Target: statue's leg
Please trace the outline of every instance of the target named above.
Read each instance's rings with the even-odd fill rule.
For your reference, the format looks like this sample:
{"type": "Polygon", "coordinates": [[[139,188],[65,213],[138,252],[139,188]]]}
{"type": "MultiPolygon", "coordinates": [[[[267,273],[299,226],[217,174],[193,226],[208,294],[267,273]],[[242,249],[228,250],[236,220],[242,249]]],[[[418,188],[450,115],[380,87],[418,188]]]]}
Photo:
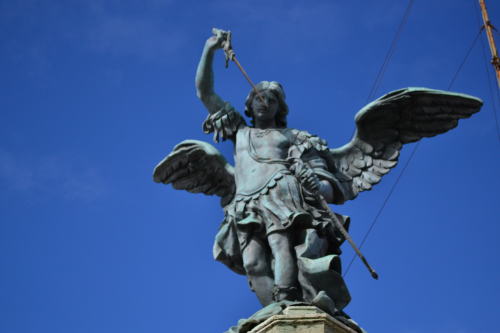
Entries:
{"type": "Polygon", "coordinates": [[[277,232],[274,232],[268,235],[268,240],[274,259],[274,280],[275,286],[273,292],[275,301],[280,301],[285,299],[293,301],[298,299],[298,291],[297,287],[298,283],[298,272],[296,260],[293,249],[291,245],[290,235],[285,231],[281,231],[277,232]]]}
{"type": "Polygon", "coordinates": [[[255,292],[262,305],[265,306],[273,302],[273,291],[274,281],[271,267],[270,266],[270,257],[269,248],[260,240],[252,237],[244,249],[242,254],[243,256],[243,263],[246,273],[252,288],[255,292]]]}

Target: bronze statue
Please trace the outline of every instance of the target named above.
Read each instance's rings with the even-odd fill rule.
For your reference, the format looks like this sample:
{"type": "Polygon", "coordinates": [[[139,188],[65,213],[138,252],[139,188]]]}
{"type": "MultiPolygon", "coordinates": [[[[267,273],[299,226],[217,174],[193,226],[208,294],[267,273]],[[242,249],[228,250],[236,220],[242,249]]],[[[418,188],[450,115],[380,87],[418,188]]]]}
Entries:
{"type": "MultiPolygon", "coordinates": [[[[357,330],[362,331],[342,310],[350,301],[350,296],[341,274],[340,246],[346,238],[334,221],[335,216],[346,230],[349,225],[349,218],[330,212],[322,200],[335,204],[341,204],[356,197],[362,191],[368,190],[397,164],[399,153],[404,144],[443,133],[457,126],[459,119],[469,117],[480,109],[482,101],[472,96],[422,88],[410,88],[393,91],[366,106],[355,115],[356,131],[351,141],[340,148],[329,149],[326,141],[305,131],[287,128],[288,109],[283,88],[280,83],[264,81],[253,87],[245,102],[245,115],[251,119],[250,124],[227,102],[223,101],[214,91],[212,64],[215,51],[228,45],[228,32],[214,30],[215,35],[207,40],[198,67],[196,78],[197,94],[210,114],[202,125],[206,133],[214,133],[214,141],[229,140],[233,142],[235,167],[230,166],[221,154],[208,143],[192,140],[182,141],[154,170],[154,180],[195,193],[214,194],[220,196],[224,212],[224,218],[214,243],[214,257],[237,273],[246,275],[259,300],[270,311],[254,318],[254,324],[273,311],[269,309],[297,303],[314,304],[357,330]]],[[[251,327],[243,323],[235,331],[245,331],[251,327]]]]}

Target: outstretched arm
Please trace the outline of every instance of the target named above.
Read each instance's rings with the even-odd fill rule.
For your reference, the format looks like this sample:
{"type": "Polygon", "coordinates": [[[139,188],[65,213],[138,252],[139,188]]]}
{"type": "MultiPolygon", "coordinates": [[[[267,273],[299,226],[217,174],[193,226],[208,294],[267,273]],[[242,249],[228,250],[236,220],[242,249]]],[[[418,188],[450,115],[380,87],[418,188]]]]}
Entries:
{"type": "Polygon", "coordinates": [[[216,50],[222,48],[226,35],[220,30],[214,30],[215,34],[206,41],[201,58],[198,65],[195,82],[196,85],[197,95],[205,106],[210,114],[212,114],[224,107],[224,101],[214,91],[214,77],[212,67],[214,54],[216,50]]]}

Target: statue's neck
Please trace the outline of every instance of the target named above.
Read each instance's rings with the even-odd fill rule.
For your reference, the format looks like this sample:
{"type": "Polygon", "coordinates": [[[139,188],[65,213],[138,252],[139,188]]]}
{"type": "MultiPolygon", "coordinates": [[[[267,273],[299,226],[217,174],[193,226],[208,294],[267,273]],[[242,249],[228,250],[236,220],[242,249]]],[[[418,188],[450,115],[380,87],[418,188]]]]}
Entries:
{"type": "Polygon", "coordinates": [[[268,121],[264,120],[254,120],[254,127],[260,129],[266,129],[273,128],[277,128],[276,121],[273,119],[268,121]]]}

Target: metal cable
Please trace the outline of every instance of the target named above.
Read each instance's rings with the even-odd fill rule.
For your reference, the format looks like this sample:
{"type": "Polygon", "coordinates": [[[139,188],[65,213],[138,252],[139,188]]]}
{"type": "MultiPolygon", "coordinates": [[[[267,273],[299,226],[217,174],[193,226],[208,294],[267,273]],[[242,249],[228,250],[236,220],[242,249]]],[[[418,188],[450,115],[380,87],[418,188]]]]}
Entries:
{"type": "MultiPolygon", "coordinates": [[[[373,221],[369,227],[362,240],[359,245],[359,249],[361,249],[368,237],[373,228],[377,222],[390,198],[403,175],[414,156],[419,146],[421,141],[418,141],[415,145],[412,151],[410,156],[403,167],[397,178],[386,197],[382,205],[378,211],[373,221]]],[[[449,90],[451,88],[462,69],[465,63],[474,47],[482,32],[481,28],[466,53],[463,60],[458,67],[451,80],[447,88],[449,90]]],[[[345,277],[356,258],[354,254],[346,269],[343,275],[345,277]]],[[[402,19],[407,21],[407,16],[402,19]]],[[[498,122],[497,124],[497,130],[498,128],[498,122]]],[[[499,134],[499,140],[500,138],[500,132],[499,134]]]]}
{"type": "MultiPolygon", "coordinates": [[[[404,26],[407,22],[410,14],[413,3],[413,0],[410,0],[406,8],[401,21],[399,25],[395,36],[391,43],[390,47],[387,53],[383,63],[381,66],[368,96],[367,102],[371,100],[379,87],[386,70],[391,58],[394,53],[396,45],[399,39],[404,26]]],[[[361,249],[367,238],[377,221],[400,179],[408,165],[415,153],[419,144],[418,142],[412,152],[410,157],[403,168],[396,181],[393,185],[389,193],[386,197],[374,220],[371,224],[368,230],[365,234],[361,243],[360,244],[359,249],[361,249]]],[[[354,255],[343,275],[345,277],[349,270],[356,257],[354,255]]]]}
{"type": "MultiPolygon", "coordinates": [[[[358,248],[361,249],[373,228],[382,212],[400,180],[406,169],[410,163],[416,152],[419,145],[421,141],[417,142],[412,151],[411,154],[390,190],[383,203],[381,207],[375,217],[368,230],[365,234],[358,248]]],[[[343,276],[345,277],[357,256],[353,256],[343,276]]]]}
{"type": "Polygon", "coordinates": [[[458,76],[458,75],[469,56],[481,34],[483,30],[482,27],[478,32],[472,43],[467,52],[462,62],[457,69],[452,79],[449,84],[447,89],[450,89],[453,84],[458,76]]]}
{"type": "Polygon", "coordinates": [[[399,40],[402,31],[408,20],[411,10],[413,4],[413,0],[410,0],[404,13],[401,21],[394,38],[391,43],[390,47],[380,68],[367,98],[367,103],[371,100],[376,92],[380,86],[381,82],[391,58],[394,53],[396,44],[399,40]]]}

